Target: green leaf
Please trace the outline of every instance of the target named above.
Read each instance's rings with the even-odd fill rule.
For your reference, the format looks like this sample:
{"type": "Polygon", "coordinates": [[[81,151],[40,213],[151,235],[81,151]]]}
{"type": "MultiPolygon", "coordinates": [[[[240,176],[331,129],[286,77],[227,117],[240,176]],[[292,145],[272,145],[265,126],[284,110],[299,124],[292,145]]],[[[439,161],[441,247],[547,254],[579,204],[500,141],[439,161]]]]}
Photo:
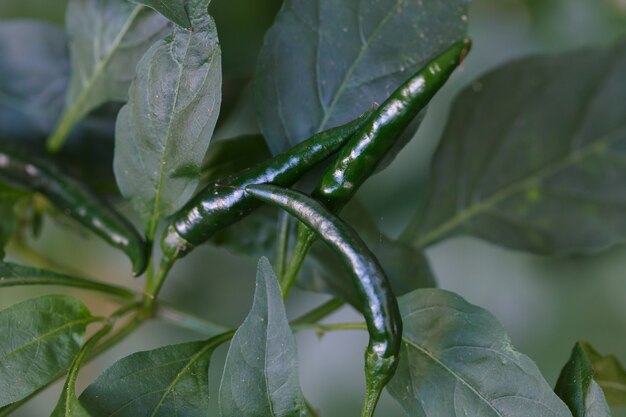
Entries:
{"type": "Polygon", "coordinates": [[[595,252],[626,239],[626,219],[623,215],[626,198],[626,170],[624,150],[626,143],[626,70],[626,42],[610,47],[581,50],[557,56],[533,56],[504,66],[477,80],[457,98],[433,164],[432,192],[416,241],[419,246],[426,247],[447,236],[467,234],[512,248],[545,255],[595,252]]]}
{"type": "Polygon", "coordinates": [[[325,2],[321,0],[286,0],[267,36],[260,56],[256,80],[256,101],[261,129],[274,154],[284,151],[315,133],[347,122],[357,117],[374,103],[381,102],[410,75],[453,42],[465,36],[467,29],[468,0],[450,0],[446,2],[393,0],[347,0],[339,2],[325,2]]]}
{"type": "Polygon", "coordinates": [[[85,409],[79,401],[76,395],[75,388],[76,382],[80,368],[87,354],[100,339],[110,332],[112,325],[105,325],[102,329],[92,336],[83,346],[75,358],[70,368],[59,400],[50,417],[92,417],[85,409]]]}
{"type": "Polygon", "coordinates": [[[281,416],[308,416],[300,387],[297,364],[295,340],[288,323],[278,283],[267,258],[260,258],[257,274],[257,286],[252,309],[243,323],[236,332],[228,352],[219,394],[220,417],[281,416]]]}
{"type": "Polygon", "coordinates": [[[47,135],[53,128],[62,110],[69,77],[69,65],[64,32],[55,26],[43,22],[24,20],[0,21],[0,96],[0,136],[13,140],[22,140],[33,135],[47,135]]]}
{"type": "Polygon", "coordinates": [[[135,298],[135,293],[122,287],[115,286],[96,281],[65,275],[42,269],[23,266],[11,263],[0,262],[0,288],[4,287],[30,285],[52,285],[79,288],[97,291],[131,300],[135,298]]]}
{"type": "Polygon", "coordinates": [[[202,164],[202,176],[201,185],[207,185],[221,179],[253,166],[271,157],[264,138],[262,135],[244,135],[230,139],[224,139],[212,142],[207,154],[202,164]]]}
{"type": "Polygon", "coordinates": [[[577,343],[574,348],[570,359],[561,372],[555,390],[557,394],[569,407],[574,417],[610,417],[611,413],[601,388],[594,380],[594,372],[591,361],[581,344],[577,343]]]}
{"type": "Polygon", "coordinates": [[[12,306],[0,312],[0,334],[4,335],[0,340],[0,407],[19,401],[54,379],[69,366],[80,348],[87,324],[94,321],[86,307],[78,300],[68,296],[50,295],[29,300],[12,306]]]}
{"type": "Polygon", "coordinates": [[[411,417],[479,416],[484,417],[526,417],[530,416],[573,417],[566,406],[553,392],[533,362],[526,356],[515,350],[500,323],[487,311],[468,303],[456,294],[437,289],[415,290],[399,299],[404,326],[403,341],[400,363],[395,375],[387,389],[411,417]]]}
{"type": "Polygon", "coordinates": [[[611,406],[621,407],[626,406],[626,371],[618,359],[613,355],[608,355],[604,356],[600,354],[588,343],[583,341],[579,344],[585,351],[591,361],[594,372],[594,379],[602,388],[608,402],[611,406]]]}
{"type": "Polygon", "coordinates": [[[190,0],[188,6],[194,29],[193,33],[176,26],[172,35],[154,44],[142,59],[137,68],[137,78],[131,85],[129,102],[120,112],[117,123],[114,167],[117,180],[123,195],[130,199],[145,223],[148,237],[153,238],[159,220],[174,213],[191,197],[199,182],[201,164],[209,145],[218,115],[221,98],[221,58],[215,25],[212,18],[206,13],[207,0],[190,0]]]}
{"type": "Polygon", "coordinates": [[[184,5],[184,0],[131,0],[132,2],[145,5],[152,8],[170,20],[183,28],[191,29],[191,23],[184,5]]]}
{"type": "Polygon", "coordinates": [[[167,20],[148,8],[118,0],[69,0],[66,19],[68,36],[70,40],[71,78],[64,111],[55,131],[49,139],[48,145],[51,150],[57,150],[64,142],[74,125],[84,117],[88,112],[109,101],[126,101],[129,86],[135,75],[135,67],[150,45],[169,31],[167,20]]]}
{"type": "Polygon", "coordinates": [[[173,416],[206,417],[209,404],[208,370],[212,353],[216,347],[230,338],[230,333],[204,341],[167,346],[149,351],[135,353],[118,361],[97,378],[82,394],[79,399],[84,408],[94,417],[114,416],[119,417],[168,417],[173,416]]]}

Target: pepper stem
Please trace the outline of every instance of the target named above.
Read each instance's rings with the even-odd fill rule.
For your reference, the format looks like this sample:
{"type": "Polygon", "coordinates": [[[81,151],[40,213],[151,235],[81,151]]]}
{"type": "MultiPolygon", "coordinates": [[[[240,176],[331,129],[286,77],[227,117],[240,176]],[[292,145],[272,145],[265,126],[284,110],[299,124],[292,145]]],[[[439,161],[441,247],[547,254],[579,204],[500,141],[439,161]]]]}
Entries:
{"type": "Polygon", "coordinates": [[[280,283],[284,300],[286,299],[290,290],[294,283],[307,255],[309,250],[316,239],[315,233],[301,224],[298,226],[298,237],[289,262],[285,271],[284,275],[282,275],[280,283]]]}
{"type": "Polygon", "coordinates": [[[165,280],[175,261],[175,258],[171,258],[166,256],[163,256],[156,273],[147,280],[146,289],[146,293],[144,297],[144,311],[148,311],[151,312],[154,308],[156,299],[165,280]]]}

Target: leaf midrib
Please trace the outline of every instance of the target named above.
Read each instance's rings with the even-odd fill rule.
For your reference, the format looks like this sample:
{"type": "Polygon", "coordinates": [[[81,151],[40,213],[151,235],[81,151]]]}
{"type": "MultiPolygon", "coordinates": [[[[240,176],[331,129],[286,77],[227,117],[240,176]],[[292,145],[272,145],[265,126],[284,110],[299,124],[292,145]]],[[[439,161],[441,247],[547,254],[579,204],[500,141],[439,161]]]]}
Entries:
{"type": "Polygon", "coordinates": [[[419,248],[425,248],[437,241],[451,231],[474,217],[483,213],[489,210],[496,205],[506,199],[574,164],[583,160],[604,149],[613,142],[623,138],[626,133],[626,124],[625,124],[595,141],[590,141],[590,145],[575,150],[551,165],[546,166],[536,171],[531,173],[527,176],[511,183],[505,187],[495,192],[489,197],[465,207],[463,211],[457,211],[454,216],[434,229],[418,238],[415,243],[419,248]]]}
{"type": "Polygon", "coordinates": [[[70,114],[74,113],[77,109],[81,108],[88,97],[97,81],[105,70],[107,66],[117,51],[122,41],[130,29],[131,26],[144,6],[137,5],[134,8],[118,34],[114,39],[108,52],[101,60],[97,61],[92,74],[86,83],[81,82],[82,91],[74,101],[70,109],[66,113],[70,114]]]}
{"type": "MultiPolygon", "coordinates": [[[[368,50],[372,43],[378,36],[387,23],[405,0],[397,0],[395,6],[391,8],[378,25],[367,40],[362,46],[355,60],[351,65],[334,95],[330,105],[325,111],[324,116],[317,130],[318,132],[325,129],[335,107],[345,91],[353,74],[360,63],[363,57],[368,50]]],[[[320,84],[319,78],[315,83],[320,84]]],[[[317,70],[315,75],[318,75],[317,70]]]]}
{"type": "Polygon", "coordinates": [[[420,346],[415,342],[406,337],[402,337],[404,342],[422,353],[464,385],[472,392],[482,401],[489,406],[490,409],[496,413],[499,417],[506,417],[496,409],[486,397],[485,397],[477,390],[467,381],[461,376],[455,372],[445,364],[437,358],[430,352],[420,346]]]}
{"type": "Polygon", "coordinates": [[[155,406],[150,416],[154,417],[167,397],[174,389],[174,388],[182,378],[186,372],[188,372],[191,367],[205,355],[212,352],[220,342],[211,341],[207,344],[189,359],[188,363],[178,372],[176,376],[168,386],[167,386],[158,402],[155,406]]]}
{"type": "MultiPolygon", "coordinates": [[[[188,34],[187,39],[187,43],[184,56],[179,65],[179,70],[176,82],[174,101],[172,107],[172,111],[168,120],[168,124],[166,132],[164,145],[160,160],[160,164],[159,175],[156,186],[154,203],[150,222],[147,233],[148,240],[152,240],[156,232],[156,230],[160,216],[160,205],[162,196],[166,165],[166,157],[171,138],[173,119],[177,111],[181,82],[184,70],[184,65],[186,62],[193,36],[188,34]]],[[[172,37],[172,44],[177,41],[172,37]]]]}
{"type": "Polygon", "coordinates": [[[7,352],[6,354],[2,356],[2,359],[5,360],[9,357],[25,349],[35,343],[41,343],[50,337],[64,330],[69,327],[73,327],[77,325],[84,324],[86,325],[98,319],[90,316],[82,319],[68,322],[52,330],[34,338],[30,341],[17,347],[17,348],[7,352]]]}

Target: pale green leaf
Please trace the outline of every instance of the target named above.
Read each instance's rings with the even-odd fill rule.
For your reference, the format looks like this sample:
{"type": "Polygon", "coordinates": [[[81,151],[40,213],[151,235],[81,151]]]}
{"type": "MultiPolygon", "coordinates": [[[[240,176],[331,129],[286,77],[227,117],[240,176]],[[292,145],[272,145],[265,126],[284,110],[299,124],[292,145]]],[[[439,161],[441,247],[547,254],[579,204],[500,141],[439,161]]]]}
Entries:
{"type": "Polygon", "coordinates": [[[399,367],[388,387],[389,391],[411,417],[526,417],[530,416],[553,417],[572,417],[565,404],[556,396],[535,365],[528,357],[516,351],[502,326],[490,313],[465,301],[458,295],[439,289],[417,290],[398,299],[404,324],[403,341],[399,367]]]}
{"type": "Polygon", "coordinates": [[[299,417],[308,415],[299,383],[295,340],[288,323],[279,285],[267,258],[261,258],[258,266],[256,291],[252,308],[244,322],[236,332],[228,352],[219,394],[220,417],[255,417],[259,416],[285,417],[290,416],[299,417]]]}
{"type": "Polygon", "coordinates": [[[149,351],[135,353],[118,361],[97,378],[83,393],[79,399],[84,408],[94,417],[169,417],[174,416],[197,417],[207,417],[209,403],[208,370],[212,353],[217,346],[227,340],[229,336],[217,336],[206,341],[167,346],[149,351]]]}
{"type": "Polygon", "coordinates": [[[185,1],[183,0],[130,0],[136,3],[145,5],[152,8],[173,22],[182,27],[187,29],[191,29],[191,24],[184,5],[185,1]]]}
{"type": "Polygon", "coordinates": [[[173,34],[154,44],[142,59],[137,68],[137,79],[132,83],[129,94],[129,103],[121,110],[117,121],[114,166],[116,177],[122,194],[131,200],[133,205],[144,221],[149,239],[153,237],[159,220],[174,213],[191,197],[199,182],[201,164],[211,139],[218,115],[221,98],[221,61],[216,29],[213,20],[206,12],[207,0],[190,0],[188,7],[194,29],[193,33],[180,27],[174,28],[173,34]]]}
{"type": "Polygon", "coordinates": [[[165,35],[170,29],[165,18],[146,7],[119,0],[70,0],[67,7],[67,30],[70,44],[71,72],[70,84],[64,111],[55,131],[49,140],[50,149],[56,149],[61,146],[75,124],[92,110],[109,101],[127,101],[129,85],[135,76],[135,67],[142,56],[155,41],[165,35]]]}
{"type": "Polygon", "coordinates": [[[467,234],[512,248],[542,254],[584,253],[598,251],[625,240],[626,236],[626,108],[626,41],[613,46],[575,51],[560,55],[533,56],[506,65],[478,79],[457,98],[433,164],[432,192],[416,241],[419,246],[426,247],[448,236],[467,234]]]}
{"type": "Polygon", "coordinates": [[[260,56],[256,80],[256,102],[260,126],[274,155],[284,151],[315,133],[353,120],[375,103],[380,103],[409,76],[449,45],[466,35],[467,27],[468,0],[432,1],[385,0],[348,0],[333,2],[318,0],[286,0],[266,38],[260,56]]]}
{"type": "Polygon", "coordinates": [[[50,295],[24,301],[0,312],[0,358],[0,407],[21,400],[53,380],[63,371],[69,367],[80,348],[87,324],[94,320],[85,306],[78,300],[68,296],[50,295]]]}

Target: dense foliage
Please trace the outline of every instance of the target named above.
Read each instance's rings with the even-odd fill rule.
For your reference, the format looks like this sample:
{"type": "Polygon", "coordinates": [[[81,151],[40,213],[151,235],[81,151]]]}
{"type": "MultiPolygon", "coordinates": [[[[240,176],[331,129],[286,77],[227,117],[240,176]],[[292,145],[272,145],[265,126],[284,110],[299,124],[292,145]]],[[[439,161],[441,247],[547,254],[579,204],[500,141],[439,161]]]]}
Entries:
{"type": "MultiPolygon", "coordinates": [[[[578,341],[553,388],[533,361],[514,347],[503,326],[491,313],[438,286],[424,251],[443,240],[466,234],[502,247],[548,257],[591,256],[626,241],[626,40],[558,53],[535,55],[504,63],[472,81],[455,98],[434,158],[428,191],[406,190],[423,202],[397,239],[379,227],[360,201],[359,187],[377,172],[386,169],[418,131],[432,99],[468,55],[469,0],[406,1],[380,0],[289,0],[270,2],[255,16],[268,24],[263,43],[240,51],[222,18],[229,13],[206,0],[68,0],[65,29],[36,20],[0,20],[0,287],[52,286],[65,288],[16,303],[0,311],[0,417],[9,415],[57,380],[65,381],[57,403],[49,407],[52,417],[157,416],[208,416],[212,409],[222,417],[320,416],[299,383],[296,332],[366,331],[363,417],[373,416],[383,387],[409,416],[605,417],[626,404],[626,371],[614,355],[603,356],[587,342],[578,341]],[[245,321],[234,327],[221,324],[223,317],[199,317],[163,301],[161,287],[177,278],[171,269],[189,260],[182,257],[206,244],[259,260],[254,298],[245,321]],[[127,285],[113,284],[101,270],[76,271],[70,247],[61,263],[36,248],[44,220],[53,218],[66,227],[56,238],[62,247],[64,234],[92,235],[126,255],[127,285]],[[109,366],[80,393],[75,386],[82,366],[130,336],[146,322],[166,320],[199,334],[197,340],[131,353],[109,366]],[[292,286],[327,296],[315,308],[290,321],[286,305],[292,286]],[[328,323],[324,320],[347,303],[364,319],[363,323],[328,323]],[[214,352],[221,346],[229,346],[220,381],[210,377],[214,352]],[[211,395],[210,386],[219,386],[217,397],[211,395]]],[[[208,264],[194,277],[195,281],[219,279],[208,264]]],[[[529,1],[528,9],[543,16],[540,3],[529,1]]],[[[103,248],[100,257],[115,256],[103,248]]]]}

